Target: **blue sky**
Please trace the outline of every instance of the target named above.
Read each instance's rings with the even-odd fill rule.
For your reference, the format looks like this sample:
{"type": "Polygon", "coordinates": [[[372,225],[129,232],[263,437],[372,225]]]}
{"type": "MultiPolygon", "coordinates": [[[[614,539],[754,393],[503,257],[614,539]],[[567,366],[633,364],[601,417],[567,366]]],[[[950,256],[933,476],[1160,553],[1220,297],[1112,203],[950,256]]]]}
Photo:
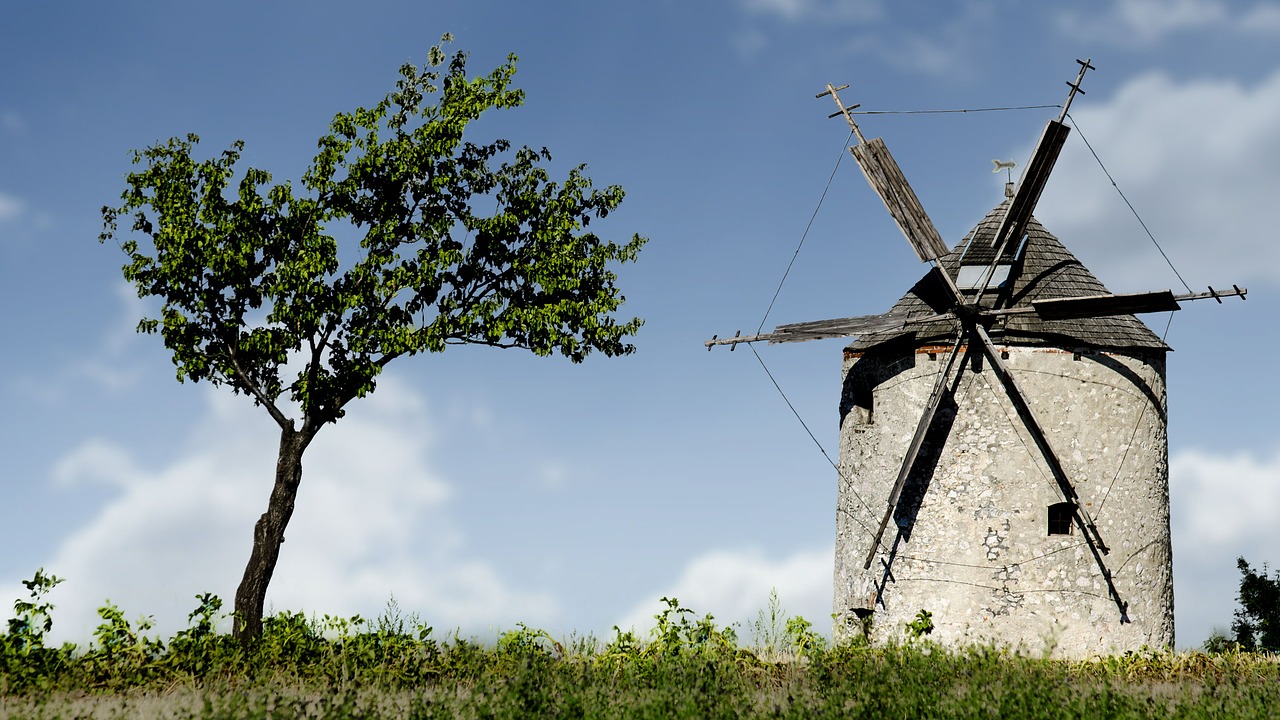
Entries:
{"type": "MultiPolygon", "coordinates": [[[[562,634],[644,622],[667,594],[727,622],[751,619],[776,586],[784,606],[823,625],[829,613],[836,477],[748,351],[706,353],[702,339],[755,329],[843,150],[847,129],[815,95],[827,82],[851,85],[841,96],[875,110],[1059,104],[1081,57],[1095,64],[1071,115],[1190,285],[1248,285],[1248,302],[1200,303],[1176,314],[1170,328],[1169,397],[1178,645],[1193,646],[1230,621],[1237,581],[1235,556],[1280,565],[1280,448],[1274,412],[1280,208],[1280,8],[1267,2],[1104,0],[1057,5],[1000,0],[914,4],[871,0],[721,0],[713,2],[402,2],[158,3],[21,4],[4,9],[0,32],[0,285],[2,353],[0,603],[21,595],[20,581],[42,566],[68,580],[53,595],[57,636],[84,641],[105,598],[169,631],[182,626],[200,591],[232,597],[269,489],[276,434],[272,420],[246,400],[202,385],[178,385],[159,339],[132,333],[147,306],[122,281],[118,249],[98,244],[99,208],[119,197],[131,150],[194,131],[209,155],[242,137],[245,163],[296,181],[333,113],[375,102],[448,30],[479,73],[516,52],[527,105],[483,120],[476,131],[550,149],[560,170],[585,162],[597,184],[623,184],[628,200],[599,230],[620,240],[637,231],[651,239],[638,262],[620,271],[627,312],[646,318],[634,356],[574,364],[519,352],[466,347],[394,363],[377,392],[320,435],[307,457],[299,504],[268,600],[276,609],[375,614],[391,595],[436,626],[481,635],[523,621],[562,634]]],[[[884,311],[924,272],[854,165],[845,156],[768,324],[884,311]]],[[[1002,197],[992,158],[1024,160],[1051,110],[867,117],[864,132],[885,138],[945,239],[954,243],[1002,197]]],[[[1113,291],[1181,287],[1075,132],[1036,213],[1113,291]]],[[[760,348],[761,355],[824,447],[835,453],[841,340],[760,348]]]]}

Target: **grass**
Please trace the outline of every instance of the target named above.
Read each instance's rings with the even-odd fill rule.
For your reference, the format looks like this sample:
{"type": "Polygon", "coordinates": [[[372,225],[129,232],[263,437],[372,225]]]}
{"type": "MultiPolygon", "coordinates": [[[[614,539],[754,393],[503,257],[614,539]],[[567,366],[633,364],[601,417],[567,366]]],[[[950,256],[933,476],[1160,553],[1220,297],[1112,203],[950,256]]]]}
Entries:
{"type": "Polygon", "coordinates": [[[1280,704],[1280,663],[1271,655],[1236,652],[1218,654],[1145,652],[1081,662],[1056,661],[988,647],[947,649],[923,639],[901,646],[829,645],[802,618],[788,618],[775,601],[750,628],[755,642],[743,647],[735,632],[668,599],[653,631],[643,638],[617,629],[608,641],[587,636],[561,640],[522,624],[485,646],[457,636],[437,638],[434,630],[391,604],[379,619],[314,617],[282,612],[268,619],[260,642],[245,648],[214,629],[222,617],[218,598],[201,595],[189,627],[166,641],[146,636],[147,624],[131,625],[114,605],[99,610],[103,621],[89,647],[44,647],[43,637],[53,623],[39,590],[57,582],[46,575],[0,637],[0,718],[510,718],[543,717],[604,718],[851,718],[922,717],[945,718],[1271,718],[1280,704]]]}

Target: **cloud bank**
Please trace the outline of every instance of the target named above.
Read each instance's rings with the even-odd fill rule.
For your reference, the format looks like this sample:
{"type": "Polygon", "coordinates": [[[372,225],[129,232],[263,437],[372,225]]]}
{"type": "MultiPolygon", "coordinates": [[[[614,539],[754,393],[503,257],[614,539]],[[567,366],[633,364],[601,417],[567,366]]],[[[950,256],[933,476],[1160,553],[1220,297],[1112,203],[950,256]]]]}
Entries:
{"type": "MultiPolygon", "coordinates": [[[[380,381],[379,392],[355,405],[344,420],[323,430],[304,459],[304,481],[268,597],[268,608],[345,615],[376,616],[393,594],[401,607],[417,611],[437,629],[480,633],[521,622],[543,623],[557,612],[554,597],[510,588],[484,559],[468,557],[465,538],[449,517],[450,486],[430,470],[431,428],[423,398],[390,376],[380,381]]],[[[209,390],[206,413],[171,459],[157,467],[145,467],[138,457],[157,455],[140,438],[136,447],[124,447],[99,440],[87,441],[59,461],[52,480],[68,492],[103,486],[111,496],[79,530],[66,538],[44,566],[67,581],[50,596],[57,606],[53,638],[84,642],[97,624],[96,610],[107,598],[129,613],[154,614],[158,632],[167,635],[184,626],[198,593],[215,592],[229,609],[247,557],[253,523],[266,508],[278,435],[268,417],[240,396],[209,390]]]]}
{"type": "Polygon", "coordinates": [[[1107,42],[1115,45],[1149,47],[1177,34],[1189,32],[1237,35],[1269,35],[1280,31],[1280,8],[1263,2],[1249,4],[1216,0],[1116,0],[1103,11],[1096,8],[1074,9],[1059,12],[1056,19],[1059,30],[1069,36],[1082,40],[1107,42]]]}
{"type": "Polygon", "coordinates": [[[1280,505],[1280,449],[1269,457],[1252,454],[1217,455],[1200,450],[1189,450],[1176,454],[1171,461],[1172,526],[1174,541],[1176,630],[1180,647],[1195,647],[1204,641],[1213,629],[1227,630],[1233,617],[1240,577],[1234,560],[1241,555],[1256,567],[1268,562],[1273,568],[1280,564],[1280,526],[1275,521],[1280,505]]]}
{"type": "MultiPolygon", "coordinates": [[[[815,629],[829,635],[832,598],[833,547],[803,551],[778,559],[771,559],[757,550],[715,550],[694,557],[685,566],[677,580],[666,588],[649,594],[656,598],[662,596],[678,599],[683,607],[691,608],[700,617],[709,613],[715,617],[717,625],[724,626],[738,623],[740,642],[750,642],[749,624],[767,604],[771,590],[776,589],[783,609],[790,615],[801,615],[814,624],[815,629]]],[[[667,608],[660,602],[655,600],[635,605],[616,623],[621,630],[633,629],[643,636],[656,625],[654,615],[667,608]]]]}
{"type": "Polygon", "coordinates": [[[1069,239],[1073,251],[1113,292],[1181,286],[1080,138],[1085,137],[1192,289],[1252,282],[1280,284],[1280,244],[1273,242],[1274,228],[1280,225],[1280,204],[1274,203],[1274,188],[1280,185],[1280,168],[1272,160],[1280,154],[1280,70],[1252,87],[1233,80],[1176,80],[1159,71],[1132,78],[1105,102],[1081,102],[1071,114],[1078,130],[1070,138],[1036,213],[1057,236],[1069,239]]]}

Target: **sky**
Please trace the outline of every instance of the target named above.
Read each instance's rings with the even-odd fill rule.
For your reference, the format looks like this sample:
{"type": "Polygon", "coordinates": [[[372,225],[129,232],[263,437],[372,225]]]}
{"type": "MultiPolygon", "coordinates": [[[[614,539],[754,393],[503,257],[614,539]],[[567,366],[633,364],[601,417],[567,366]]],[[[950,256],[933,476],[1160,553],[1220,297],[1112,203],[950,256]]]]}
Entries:
{"type": "MultiPolygon", "coordinates": [[[[1060,104],[1084,57],[1094,65],[1072,107],[1073,131],[1035,214],[1114,292],[1172,288],[1217,286],[1248,286],[1248,301],[1200,302],[1147,323],[1167,338],[1177,646],[1194,647],[1230,623],[1239,579],[1235,558],[1280,567],[1280,453],[1273,372],[1280,285],[1280,131],[1280,5],[1248,0],[1086,0],[1067,5],[996,0],[896,3],[885,0],[652,0],[646,3],[449,1],[233,2],[16,3],[0,12],[0,330],[0,605],[26,595],[21,583],[42,567],[66,580],[53,591],[55,640],[87,641],[108,599],[132,617],[150,616],[164,636],[184,626],[200,592],[232,599],[269,492],[278,430],[263,410],[223,389],[180,383],[158,337],[133,332],[149,308],[122,279],[120,249],[98,241],[101,207],[120,198],[132,151],[194,131],[207,157],[243,138],[243,163],[297,182],[333,114],[376,102],[448,31],[479,74],[515,52],[526,105],[483,118],[475,135],[550,149],[558,173],[584,162],[597,185],[623,185],[624,205],[593,229],[610,239],[650,238],[637,263],[618,268],[624,316],[645,318],[632,356],[569,361],[475,346],[399,360],[339,424],[324,429],[306,455],[298,504],[268,596],[269,609],[376,616],[391,598],[438,630],[485,637],[521,622],[551,631],[611,637],[613,626],[644,628],[666,595],[746,631],[775,588],[783,607],[829,629],[836,476],[818,446],[836,452],[842,340],[758,348],[785,401],[749,350],[706,352],[703,340],[780,323],[883,312],[925,272],[846,153],[848,129],[819,94],[827,83],[850,85],[840,96],[869,110],[967,109],[1060,104]],[[796,260],[765,322],[765,312],[792,257],[796,260]],[[1159,244],[1151,242],[1118,187],[1159,244]]],[[[1051,109],[864,116],[864,133],[884,138],[944,238],[954,244],[1002,198],[1004,173],[992,173],[992,159],[1025,161],[1051,109]]]]}

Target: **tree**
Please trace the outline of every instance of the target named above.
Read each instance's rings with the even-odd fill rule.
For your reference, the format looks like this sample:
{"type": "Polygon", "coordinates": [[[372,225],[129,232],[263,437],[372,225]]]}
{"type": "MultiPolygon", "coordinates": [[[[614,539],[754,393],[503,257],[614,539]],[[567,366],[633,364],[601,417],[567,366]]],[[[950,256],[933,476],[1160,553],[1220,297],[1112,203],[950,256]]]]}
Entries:
{"type": "Polygon", "coordinates": [[[1238,597],[1239,607],[1235,612],[1231,630],[1235,635],[1235,641],[1242,650],[1253,651],[1262,650],[1274,652],[1280,651],[1280,571],[1275,572],[1273,577],[1268,577],[1265,564],[1260,573],[1253,570],[1241,556],[1236,562],[1242,576],[1238,597]]]}
{"type": "Polygon", "coordinates": [[[264,601],[302,478],[302,456],[322,427],[343,417],[348,402],[374,391],[379,374],[393,360],[462,343],[526,349],[538,355],[560,353],[576,363],[595,350],[609,356],[629,354],[641,319],[618,321],[611,315],[623,304],[610,263],[634,261],[645,239],[637,235],[625,244],[609,242],[586,230],[592,218],[603,218],[621,203],[624,193],[618,185],[595,189],[580,164],[560,184],[549,179],[547,149],[512,148],[506,139],[476,145],[465,130],[486,111],[521,106],[524,92],[511,86],[517,59],[514,55],[488,75],[468,78],[465,52],[446,57],[447,34],[421,67],[403,65],[395,89],[374,106],[335,115],[297,192],[262,170],[248,167],[229,191],[243,144],[238,140],[218,157],[197,161],[192,155],[200,139],[192,134],[135,152],[120,206],[104,206],[101,242],[116,240],[129,259],[122,272],[141,296],[162,300],[159,318],[142,318],[138,332],[161,334],[181,381],[206,381],[252,398],[281,427],[274,482],[267,509],[254,526],[252,553],[235,597],[235,635],[244,642],[260,635],[264,601]],[[360,242],[339,242],[335,225],[360,242]],[[131,219],[131,234],[118,228],[120,219],[131,219]],[[302,369],[286,377],[286,365],[302,369]]]}

